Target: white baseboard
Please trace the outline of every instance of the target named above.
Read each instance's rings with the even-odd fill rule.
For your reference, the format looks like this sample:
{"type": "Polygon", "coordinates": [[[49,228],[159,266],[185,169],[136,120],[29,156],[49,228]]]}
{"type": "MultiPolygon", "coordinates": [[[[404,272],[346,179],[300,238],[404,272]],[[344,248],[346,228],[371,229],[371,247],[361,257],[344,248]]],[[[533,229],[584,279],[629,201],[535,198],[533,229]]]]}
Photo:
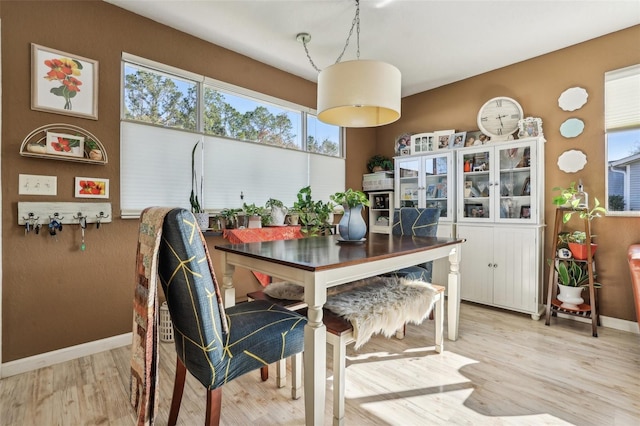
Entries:
{"type": "Polygon", "coordinates": [[[61,349],[41,354],[4,363],[0,367],[0,378],[12,376],[44,367],[90,355],[124,346],[131,345],[132,341],[132,332],[124,334],[90,342],[61,349]]]}
{"type": "MultiPolygon", "coordinates": [[[[605,327],[636,334],[640,334],[640,328],[638,323],[633,321],[624,320],[612,317],[600,316],[601,323],[603,327],[605,327]]],[[[575,320],[575,321],[587,323],[591,324],[591,319],[568,315],[558,312],[558,317],[575,320]]]]}

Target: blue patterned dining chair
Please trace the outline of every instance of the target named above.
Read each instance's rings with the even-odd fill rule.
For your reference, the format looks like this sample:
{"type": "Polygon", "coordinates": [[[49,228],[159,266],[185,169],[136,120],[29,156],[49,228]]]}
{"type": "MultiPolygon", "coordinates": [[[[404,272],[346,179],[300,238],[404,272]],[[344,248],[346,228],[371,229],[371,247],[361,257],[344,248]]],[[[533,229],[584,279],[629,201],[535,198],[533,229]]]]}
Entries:
{"type": "MultiPolygon", "coordinates": [[[[441,208],[426,208],[404,207],[395,210],[392,231],[392,235],[407,235],[427,237],[435,237],[440,216],[441,208]]],[[[424,281],[431,283],[432,276],[433,262],[426,262],[426,263],[414,266],[404,268],[384,275],[392,275],[404,278],[424,281]]]]}
{"type": "Polygon", "coordinates": [[[206,425],[219,425],[222,393],[220,388],[226,383],[244,374],[280,360],[302,352],[304,347],[303,330],[307,320],[304,316],[266,301],[245,302],[229,308],[223,308],[220,290],[214,274],[210,257],[203,238],[192,213],[184,209],[173,209],[166,215],[163,225],[163,233],[158,256],[158,273],[172,319],[177,357],[176,374],[168,425],[175,425],[178,417],[187,370],[207,389],[206,425]]]}

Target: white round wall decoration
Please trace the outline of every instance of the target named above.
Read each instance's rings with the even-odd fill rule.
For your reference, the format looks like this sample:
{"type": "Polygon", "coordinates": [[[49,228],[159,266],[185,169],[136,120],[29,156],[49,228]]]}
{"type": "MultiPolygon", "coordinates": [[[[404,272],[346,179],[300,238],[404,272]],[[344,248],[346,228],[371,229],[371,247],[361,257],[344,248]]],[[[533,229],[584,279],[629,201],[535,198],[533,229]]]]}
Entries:
{"type": "Polygon", "coordinates": [[[560,132],[563,137],[567,138],[571,138],[576,137],[583,132],[585,126],[584,122],[580,119],[576,118],[568,118],[560,127],[560,132]]]}
{"type": "Polygon", "coordinates": [[[559,169],[567,173],[574,173],[580,170],[582,170],[587,163],[587,158],[585,154],[581,151],[577,150],[569,150],[560,155],[557,162],[559,169]]]}
{"type": "Polygon", "coordinates": [[[561,94],[558,100],[558,104],[561,109],[565,111],[573,111],[581,108],[587,101],[588,95],[587,91],[583,88],[579,87],[574,87],[566,90],[561,94]]]}

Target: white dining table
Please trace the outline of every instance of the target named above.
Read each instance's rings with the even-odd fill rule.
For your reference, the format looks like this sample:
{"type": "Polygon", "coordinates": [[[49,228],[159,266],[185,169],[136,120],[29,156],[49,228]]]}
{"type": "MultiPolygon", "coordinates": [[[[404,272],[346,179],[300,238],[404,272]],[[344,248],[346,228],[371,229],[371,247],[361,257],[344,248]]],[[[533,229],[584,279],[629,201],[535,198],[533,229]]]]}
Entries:
{"type": "Polygon", "coordinates": [[[305,425],[323,425],[326,387],[326,329],[322,320],[322,308],[326,301],[328,288],[442,258],[449,258],[449,270],[447,288],[447,339],[457,340],[460,299],[460,278],[459,267],[463,239],[403,236],[371,233],[364,242],[341,242],[338,236],[313,237],[290,240],[235,244],[214,245],[222,257],[222,270],[217,275],[223,279],[222,296],[226,307],[234,306],[235,302],[235,290],[232,278],[236,266],[259,272],[304,286],[305,302],[308,306],[308,319],[304,335],[304,381],[305,425]]]}

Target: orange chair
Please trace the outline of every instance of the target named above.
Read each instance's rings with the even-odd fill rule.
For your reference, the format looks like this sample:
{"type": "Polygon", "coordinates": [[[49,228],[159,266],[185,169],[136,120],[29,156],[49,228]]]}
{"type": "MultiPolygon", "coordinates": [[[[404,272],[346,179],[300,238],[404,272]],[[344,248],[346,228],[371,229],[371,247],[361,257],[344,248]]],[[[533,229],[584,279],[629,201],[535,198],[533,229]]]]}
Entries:
{"type": "Polygon", "coordinates": [[[640,326],[640,244],[632,244],[628,250],[628,259],[631,277],[634,296],[636,313],[638,323],[640,326]]]}

